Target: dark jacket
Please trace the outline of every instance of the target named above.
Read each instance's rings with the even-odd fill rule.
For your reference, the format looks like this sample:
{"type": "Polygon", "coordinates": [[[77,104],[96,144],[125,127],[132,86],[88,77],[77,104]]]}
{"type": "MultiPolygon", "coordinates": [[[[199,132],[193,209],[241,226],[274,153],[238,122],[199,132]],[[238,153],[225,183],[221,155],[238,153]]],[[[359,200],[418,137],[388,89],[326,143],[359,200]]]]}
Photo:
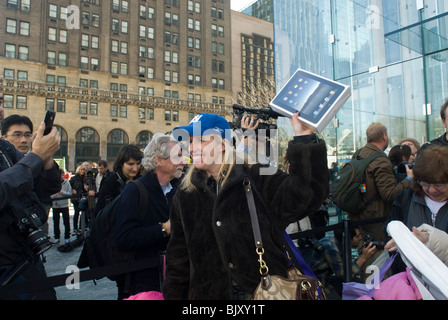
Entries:
{"type": "Polygon", "coordinates": [[[423,145],[422,146],[419,151],[419,153],[425,148],[429,146],[430,145],[448,145],[447,133],[442,134],[440,137],[430,141],[431,142],[428,142],[423,145]]]}
{"type": "MultiPolygon", "coordinates": [[[[40,261],[31,248],[27,240],[29,232],[19,230],[18,224],[19,217],[26,213],[35,213],[42,224],[46,223],[48,216],[48,212],[41,200],[46,198],[60,191],[61,187],[60,171],[57,163],[48,171],[42,171],[43,160],[32,152],[25,157],[6,141],[2,140],[0,144],[0,282],[3,282],[10,272],[27,260],[31,262],[20,274],[22,282],[32,279],[42,279],[45,275],[42,270],[40,261]]],[[[45,299],[55,297],[51,290],[37,294],[34,298],[45,299]]],[[[33,295],[20,298],[33,298],[33,295]]],[[[12,282],[18,279],[14,278],[12,282]]]]}
{"type": "Polygon", "coordinates": [[[419,227],[423,224],[427,224],[448,233],[448,203],[441,208],[436,217],[434,224],[432,220],[432,214],[426,203],[425,198],[417,196],[412,189],[409,189],[400,194],[393,203],[393,209],[386,222],[386,224],[395,220],[402,221],[411,231],[413,227],[419,227]]]}
{"type": "MultiPolygon", "coordinates": [[[[411,188],[400,194],[393,203],[393,208],[384,226],[384,234],[387,235],[387,240],[391,239],[387,234],[387,224],[392,221],[398,220],[403,222],[411,231],[413,227],[420,227],[423,223],[448,233],[448,204],[445,204],[439,211],[433,224],[432,213],[426,204],[425,198],[416,195],[411,188]]],[[[399,255],[395,260],[391,268],[393,274],[397,274],[406,270],[406,266],[399,255]]]]}
{"type": "MultiPolygon", "coordinates": [[[[128,184],[121,193],[117,211],[116,232],[115,231],[118,247],[123,250],[136,250],[136,259],[140,260],[159,256],[161,252],[165,251],[169,237],[164,237],[160,223],[168,222],[170,209],[176,189],[177,181],[171,181],[173,189],[165,196],[155,173],[151,171],[138,180],[142,181],[147,190],[147,195],[148,207],[142,221],[139,208],[140,196],[138,188],[135,184],[128,184]]],[[[159,273],[159,268],[143,271],[133,274],[132,283],[149,283],[156,286],[160,284],[159,273]]]]}
{"type": "MultiPolygon", "coordinates": [[[[410,188],[412,184],[411,180],[405,179],[398,184],[395,176],[391,162],[384,152],[374,145],[369,143],[362,150],[359,156],[364,159],[376,153],[381,153],[385,156],[373,160],[368,166],[366,170],[366,185],[367,191],[364,197],[364,201],[368,201],[379,194],[379,198],[371,204],[360,214],[355,215],[351,214],[349,218],[356,221],[387,217],[391,212],[394,199],[402,192],[406,189],[410,188]]],[[[359,227],[363,232],[372,236],[377,240],[384,240],[384,236],[382,228],[384,224],[380,223],[378,224],[366,225],[359,227]]]]}
{"type": "MultiPolygon", "coordinates": [[[[189,193],[179,189],[175,197],[170,215],[171,227],[171,235],[167,250],[167,272],[163,290],[166,299],[232,299],[232,279],[248,292],[253,292],[260,281],[259,264],[254,241],[246,196],[243,187],[244,165],[235,165],[227,181],[217,196],[214,179],[207,179],[204,171],[197,170],[193,175],[193,182],[199,190],[189,193]]],[[[314,136],[295,137],[295,142],[290,143],[288,149],[289,161],[291,165],[289,175],[279,170],[274,175],[266,176],[260,175],[260,165],[256,165],[249,169],[252,177],[265,202],[283,230],[291,223],[299,220],[310,213],[317,212],[328,195],[329,181],[325,141],[316,141],[314,136]]],[[[278,230],[261,203],[259,197],[255,197],[257,211],[265,252],[264,259],[268,265],[270,274],[286,276],[288,262],[281,246],[282,232],[278,230]]]]}
{"type": "Polygon", "coordinates": [[[105,206],[119,195],[126,185],[126,179],[116,172],[115,172],[104,178],[101,184],[101,187],[97,195],[97,201],[95,209],[95,217],[99,211],[105,207],[105,206]]]}
{"type": "Polygon", "coordinates": [[[83,195],[87,195],[87,191],[84,189],[85,177],[82,176],[78,174],[75,174],[69,181],[72,188],[71,189],[76,191],[76,195],[72,198],[71,202],[76,205],[80,202],[79,201],[83,195]]]}

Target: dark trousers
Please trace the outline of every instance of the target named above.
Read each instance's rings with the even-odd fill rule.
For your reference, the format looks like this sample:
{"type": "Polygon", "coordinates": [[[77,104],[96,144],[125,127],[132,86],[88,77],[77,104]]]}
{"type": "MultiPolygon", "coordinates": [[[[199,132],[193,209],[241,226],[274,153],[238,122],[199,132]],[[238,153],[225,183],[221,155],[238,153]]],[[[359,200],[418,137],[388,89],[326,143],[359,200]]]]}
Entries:
{"type": "Polygon", "coordinates": [[[80,210],[78,206],[79,202],[73,202],[74,211],[73,222],[73,227],[75,230],[80,228],[79,220],[80,214],[80,210]]]}
{"type": "Polygon", "coordinates": [[[61,234],[60,227],[60,215],[62,214],[63,221],[64,225],[64,238],[68,240],[69,238],[70,240],[70,224],[69,213],[69,209],[68,207],[66,208],[53,208],[54,233],[54,235],[55,239],[59,239],[61,234]]]}

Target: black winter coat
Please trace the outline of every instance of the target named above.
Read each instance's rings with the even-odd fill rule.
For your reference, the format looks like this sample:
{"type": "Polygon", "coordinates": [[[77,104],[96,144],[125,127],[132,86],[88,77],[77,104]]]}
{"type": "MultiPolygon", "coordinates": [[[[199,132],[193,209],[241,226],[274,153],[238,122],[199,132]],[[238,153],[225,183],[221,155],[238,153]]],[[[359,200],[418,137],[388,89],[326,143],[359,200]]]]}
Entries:
{"type": "MultiPolygon", "coordinates": [[[[204,171],[194,172],[193,181],[199,191],[188,193],[179,189],[175,197],[170,216],[171,222],[171,235],[167,250],[167,271],[163,292],[166,299],[232,299],[232,279],[248,292],[253,292],[260,281],[258,256],[256,252],[247,202],[243,187],[244,165],[235,165],[229,178],[217,196],[216,184],[210,183],[212,179],[208,179],[207,185],[201,181],[207,181],[204,171]]],[[[269,176],[260,175],[260,164],[250,168],[250,174],[257,188],[263,196],[264,201],[274,215],[283,230],[291,223],[299,220],[311,213],[317,212],[328,195],[329,183],[325,141],[317,141],[314,136],[297,137],[289,145],[288,153],[291,166],[289,175],[279,170],[276,174],[269,176]]],[[[277,229],[262,205],[259,198],[255,197],[256,205],[265,253],[264,257],[271,275],[286,275],[288,262],[281,246],[282,233],[277,229]]]]}

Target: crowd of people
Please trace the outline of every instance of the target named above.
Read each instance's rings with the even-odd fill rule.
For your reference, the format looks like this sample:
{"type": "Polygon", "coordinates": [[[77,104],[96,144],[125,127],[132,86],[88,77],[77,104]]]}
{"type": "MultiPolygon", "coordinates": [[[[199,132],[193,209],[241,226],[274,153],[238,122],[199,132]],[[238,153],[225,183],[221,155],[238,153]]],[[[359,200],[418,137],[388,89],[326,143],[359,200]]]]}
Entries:
{"type": "MultiPolygon", "coordinates": [[[[338,177],[337,165],[328,170],[326,144],[295,114],[290,120],[294,135],[285,154],[285,170],[277,169],[273,174],[265,175],[262,169],[273,164],[268,163],[251,165],[238,162],[240,151],[228,139],[231,130],[228,121],[219,115],[204,113],[193,119],[189,125],[175,128],[172,135],[156,133],[143,152],[134,144],[121,147],[110,172],[106,161],[100,159],[93,168],[89,163],[80,164],[71,178],[52,160],[59,147],[60,139],[56,128],[44,136],[45,123],[40,124],[35,133],[29,117],[13,116],[3,119],[3,109],[0,103],[0,118],[2,137],[0,141],[0,238],[0,285],[46,279],[42,257],[48,243],[31,236],[47,223],[50,207],[53,215],[54,231],[52,243],[61,243],[61,215],[64,227],[62,251],[71,251],[70,234],[83,235],[101,210],[119,196],[115,229],[115,241],[120,250],[133,252],[135,261],[163,255],[167,258],[161,273],[160,266],[135,272],[128,277],[115,278],[119,300],[142,292],[155,291],[162,292],[165,299],[249,300],[260,281],[260,266],[255,248],[246,196],[243,182],[249,179],[260,196],[255,199],[264,250],[263,258],[269,266],[269,273],[286,277],[289,264],[277,227],[285,230],[295,224],[298,231],[328,224],[328,213],[318,224],[317,220],[331,200],[331,182],[338,177]],[[139,214],[140,193],[137,185],[131,182],[138,179],[147,190],[147,209],[144,217],[139,214]],[[69,213],[70,202],[75,210],[72,222],[69,213]]],[[[371,162],[365,171],[364,200],[370,204],[360,213],[343,213],[354,223],[372,219],[385,219],[373,224],[361,224],[351,230],[351,247],[359,250],[351,265],[352,281],[364,281],[367,275],[365,267],[383,260],[394,247],[388,234],[386,228],[388,221],[401,220],[446,263],[446,240],[448,229],[448,141],[446,135],[421,146],[414,138],[403,138],[397,145],[391,146],[387,129],[382,123],[373,123],[366,131],[367,144],[361,150],[360,157],[365,158],[377,153],[382,155],[371,162]]],[[[296,242],[327,292],[329,299],[341,299],[344,279],[342,233],[336,229],[334,233],[320,234],[309,241],[296,242]]],[[[12,296],[16,299],[56,299],[54,289],[12,296]]],[[[407,266],[398,258],[389,275],[403,272],[407,266]]],[[[448,100],[441,110],[442,122],[447,129],[448,100]]],[[[243,125],[256,130],[256,124],[244,118],[243,125]]]]}

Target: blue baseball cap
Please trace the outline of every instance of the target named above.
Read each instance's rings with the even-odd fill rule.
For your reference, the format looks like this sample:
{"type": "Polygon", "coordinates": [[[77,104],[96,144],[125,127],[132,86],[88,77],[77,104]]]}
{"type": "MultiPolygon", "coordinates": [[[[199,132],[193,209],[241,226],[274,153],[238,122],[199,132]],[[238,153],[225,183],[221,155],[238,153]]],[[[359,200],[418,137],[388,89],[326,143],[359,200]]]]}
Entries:
{"type": "Polygon", "coordinates": [[[226,136],[226,130],[231,130],[229,123],[224,117],[215,114],[207,113],[203,113],[198,115],[192,120],[188,126],[183,126],[174,128],[174,131],[180,130],[184,130],[190,135],[195,136],[199,136],[211,134],[215,134],[219,135],[224,139],[226,136]]]}

